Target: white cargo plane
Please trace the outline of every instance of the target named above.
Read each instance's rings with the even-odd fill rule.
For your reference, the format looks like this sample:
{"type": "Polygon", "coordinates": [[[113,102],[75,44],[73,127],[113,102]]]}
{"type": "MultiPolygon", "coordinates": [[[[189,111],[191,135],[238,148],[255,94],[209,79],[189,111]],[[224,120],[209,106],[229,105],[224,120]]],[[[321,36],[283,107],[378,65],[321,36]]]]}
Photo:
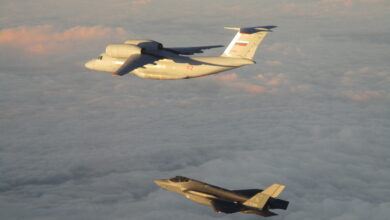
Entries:
{"type": "Polygon", "coordinates": [[[201,53],[206,49],[221,47],[221,45],[193,47],[164,48],[162,44],[158,42],[150,40],[130,40],[126,41],[122,44],[112,44],[107,46],[105,53],[103,53],[96,59],[91,60],[85,63],[85,67],[92,70],[110,72],[115,76],[122,76],[126,74],[133,74],[143,78],[166,80],[175,79],[184,79],[204,76],[229,70],[254,63],[253,58],[256,51],[261,42],[268,33],[277,26],[261,26],[257,27],[250,27],[236,28],[226,27],[226,29],[239,31],[225,50],[221,56],[205,57],[190,57],[185,55],[191,55],[197,53],[201,53]]]}

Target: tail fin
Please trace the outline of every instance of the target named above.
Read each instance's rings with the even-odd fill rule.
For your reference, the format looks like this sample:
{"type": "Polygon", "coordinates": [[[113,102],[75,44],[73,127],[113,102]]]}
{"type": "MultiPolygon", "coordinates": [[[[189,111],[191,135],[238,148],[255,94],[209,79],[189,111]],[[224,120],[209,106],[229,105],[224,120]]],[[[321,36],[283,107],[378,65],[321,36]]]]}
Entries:
{"type": "Polygon", "coordinates": [[[283,200],[275,199],[274,198],[280,195],[283,190],[284,190],[285,186],[277,184],[273,184],[267,188],[263,191],[255,195],[243,203],[244,205],[255,208],[263,210],[264,208],[268,209],[268,206],[285,209],[287,208],[288,202],[283,200]],[[275,201],[274,205],[266,202],[268,202],[269,201],[275,201]],[[282,203],[284,204],[279,204],[282,203]],[[268,205],[267,207],[265,206],[268,205]]]}
{"type": "Polygon", "coordinates": [[[228,46],[222,55],[226,57],[233,57],[250,59],[252,60],[259,45],[264,38],[267,34],[267,33],[273,31],[271,30],[277,26],[260,26],[258,27],[251,27],[237,28],[225,27],[225,29],[233,30],[237,30],[238,32],[234,38],[228,46]]]}
{"type": "Polygon", "coordinates": [[[261,193],[269,195],[272,197],[278,197],[285,188],[285,186],[284,185],[274,184],[270,186],[263,191],[261,193]]]}

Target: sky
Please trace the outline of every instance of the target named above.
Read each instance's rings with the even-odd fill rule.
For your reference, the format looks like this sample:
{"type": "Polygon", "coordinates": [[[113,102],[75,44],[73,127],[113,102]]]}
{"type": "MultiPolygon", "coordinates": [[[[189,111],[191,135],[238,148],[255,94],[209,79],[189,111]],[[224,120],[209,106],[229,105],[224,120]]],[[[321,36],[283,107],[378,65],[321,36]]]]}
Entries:
{"type": "MultiPolygon", "coordinates": [[[[390,37],[390,2],[385,0],[304,0],[300,1],[232,0],[197,1],[183,0],[86,0],[48,1],[0,0],[0,219],[62,220],[67,219],[119,220],[132,219],[152,220],[159,219],[235,219],[252,220],[260,217],[239,213],[230,215],[214,213],[210,207],[198,205],[177,194],[163,190],[154,184],[153,180],[183,175],[229,189],[264,188],[273,183],[287,185],[280,198],[290,201],[288,210],[275,210],[279,215],[271,219],[298,220],[354,220],[359,219],[386,220],[390,215],[390,37]],[[196,46],[220,44],[228,45],[236,33],[222,28],[226,26],[239,27],[273,25],[279,26],[264,39],[255,57],[256,64],[211,76],[185,80],[162,81],[139,78],[135,76],[113,77],[108,73],[86,70],[82,64],[103,52],[107,44],[123,42],[128,39],[153,39],[169,47],[196,46]]],[[[204,54],[217,57],[224,49],[213,49],[204,54]]]]}

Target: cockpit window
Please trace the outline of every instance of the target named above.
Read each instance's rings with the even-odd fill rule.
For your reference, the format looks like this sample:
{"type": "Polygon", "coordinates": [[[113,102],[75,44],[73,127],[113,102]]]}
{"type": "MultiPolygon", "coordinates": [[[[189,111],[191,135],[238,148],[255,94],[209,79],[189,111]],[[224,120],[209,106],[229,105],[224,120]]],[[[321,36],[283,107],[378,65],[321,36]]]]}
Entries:
{"type": "Polygon", "coordinates": [[[103,56],[99,56],[98,59],[101,60],[102,60],[103,56]]]}
{"type": "Polygon", "coordinates": [[[170,181],[175,182],[187,182],[190,180],[188,178],[181,176],[178,176],[171,178],[170,181]]]}

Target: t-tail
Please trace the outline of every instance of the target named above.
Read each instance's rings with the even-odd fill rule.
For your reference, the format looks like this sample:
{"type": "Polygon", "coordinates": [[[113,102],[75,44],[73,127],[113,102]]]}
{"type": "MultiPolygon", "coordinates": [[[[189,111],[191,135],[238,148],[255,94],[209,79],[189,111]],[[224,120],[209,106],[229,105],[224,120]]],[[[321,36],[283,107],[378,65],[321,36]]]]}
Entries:
{"type": "Polygon", "coordinates": [[[267,211],[270,209],[281,209],[286,210],[288,206],[289,202],[284,200],[278,199],[275,197],[279,196],[284,189],[285,185],[273,184],[261,192],[255,195],[243,203],[245,206],[261,210],[262,211],[267,212],[271,215],[275,215],[277,214],[267,211]]]}
{"type": "Polygon", "coordinates": [[[253,60],[256,51],[261,42],[268,33],[273,31],[271,30],[277,26],[260,26],[258,27],[244,27],[240,28],[232,27],[225,27],[225,29],[234,30],[238,31],[234,38],[223,53],[222,56],[227,57],[239,58],[243,58],[253,60]]]}

